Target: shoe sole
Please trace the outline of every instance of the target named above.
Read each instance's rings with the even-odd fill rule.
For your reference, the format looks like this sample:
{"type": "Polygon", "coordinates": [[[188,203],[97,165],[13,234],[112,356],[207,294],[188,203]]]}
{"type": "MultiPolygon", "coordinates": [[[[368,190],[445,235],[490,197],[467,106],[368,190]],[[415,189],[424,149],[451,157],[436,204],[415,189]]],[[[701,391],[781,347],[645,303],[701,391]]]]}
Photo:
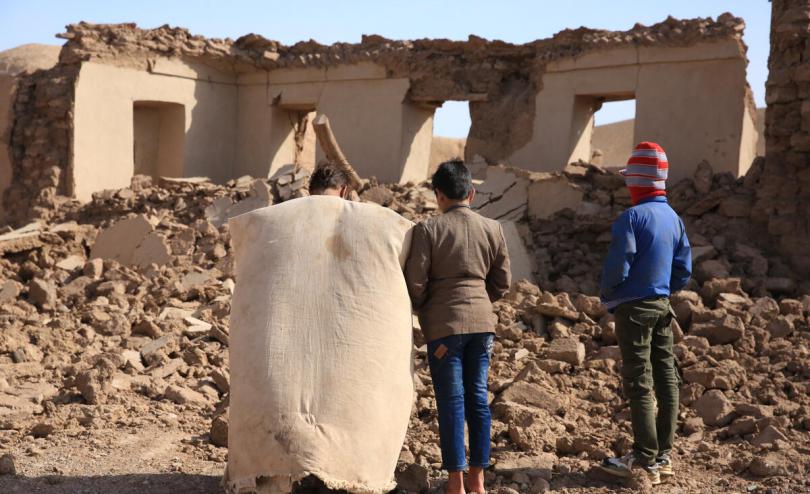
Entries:
{"type": "Polygon", "coordinates": [[[622,478],[628,478],[632,476],[631,472],[624,470],[620,470],[609,467],[602,465],[597,466],[603,471],[614,476],[622,478]]]}

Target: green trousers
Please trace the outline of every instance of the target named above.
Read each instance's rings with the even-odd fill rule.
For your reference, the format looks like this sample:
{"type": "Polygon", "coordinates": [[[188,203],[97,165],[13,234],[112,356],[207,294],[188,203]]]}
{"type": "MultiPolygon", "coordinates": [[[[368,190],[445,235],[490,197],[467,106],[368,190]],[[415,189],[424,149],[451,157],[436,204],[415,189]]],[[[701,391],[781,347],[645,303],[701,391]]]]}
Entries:
{"type": "Polygon", "coordinates": [[[623,361],[621,374],[624,393],[630,405],[632,426],[634,437],[633,449],[638,459],[648,464],[653,463],[657,457],[668,455],[672,449],[678,414],[680,379],[673,352],[673,336],[671,325],[673,315],[668,298],[656,298],[625,303],[618,306],[615,311],[616,334],[623,361]],[[657,401],[657,414],[655,409],[657,401]]]}

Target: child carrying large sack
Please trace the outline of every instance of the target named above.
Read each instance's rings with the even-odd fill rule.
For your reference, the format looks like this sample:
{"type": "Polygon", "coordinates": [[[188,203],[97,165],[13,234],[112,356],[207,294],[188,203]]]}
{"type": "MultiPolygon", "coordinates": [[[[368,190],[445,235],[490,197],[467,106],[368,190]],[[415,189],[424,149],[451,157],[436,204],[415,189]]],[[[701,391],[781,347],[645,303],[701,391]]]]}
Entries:
{"type": "Polygon", "coordinates": [[[225,482],[228,492],[289,492],[293,483],[309,475],[318,476],[330,489],[344,489],[354,493],[383,493],[395,488],[393,474],[406,432],[413,399],[411,306],[402,270],[408,252],[411,223],[390,210],[377,205],[351,202],[332,196],[314,196],[294,200],[241,215],[229,221],[236,258],[236,287],[232,304],[230,340],[231,389],[228,467],[225,482]]]}

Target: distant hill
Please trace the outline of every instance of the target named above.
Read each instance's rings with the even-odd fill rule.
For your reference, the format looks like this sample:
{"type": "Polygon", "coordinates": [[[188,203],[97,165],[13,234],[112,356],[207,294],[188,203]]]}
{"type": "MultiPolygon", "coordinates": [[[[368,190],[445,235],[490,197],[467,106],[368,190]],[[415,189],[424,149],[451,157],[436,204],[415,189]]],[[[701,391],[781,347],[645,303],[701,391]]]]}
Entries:
{"type": "Polygon", "coordinates": [[[6,50],[0,52],[0,73],[15,75],[22,72],[32,72],[38,69],[47,69],[52,67],[58,62],[61,46],[37,44],[25,44],[6,50]]]}

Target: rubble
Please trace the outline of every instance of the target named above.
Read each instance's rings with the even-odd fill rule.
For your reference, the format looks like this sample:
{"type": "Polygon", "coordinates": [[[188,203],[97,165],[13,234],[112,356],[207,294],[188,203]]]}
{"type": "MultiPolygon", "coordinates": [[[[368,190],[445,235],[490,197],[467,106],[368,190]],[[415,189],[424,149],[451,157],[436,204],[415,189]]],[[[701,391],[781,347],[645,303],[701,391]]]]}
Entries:
{"type": "Polygon", "coordinates": [[[7,453],[0,456],[0,475],[16,475],[16,468],[14,458],[12,455],[7,453]]]}
{"type": "MultiPolygon", "coordinates": [[[[222,458],[227,444],[230,299],[234,282],[227,224],[211,213],[213,204],[262,206],[270,196],[254,201],[259,191],[268,190],[274,203],[281,201],[276,180],[239,179],[220,186],[207,181],[152,180],[137,176],[127,194],[106,191],[84,206],[70,201],[37,229],[38,243],[0,256],[0,318],[6,326],[0,340],[0,426],[20,433],[11,440],[13,454],[24,451],[24,435],[33,435],[46,444],[63,437],[66,423],[90,431],[118,426],[102,418],[105,409],[131,409],[137,420],[171,421],[177,415],[202,438],[183,447],[222,458]],[[134,262],[135,253],[149,236],[160,239],[159,255],[146,262],[134,262]],[[120,230],[122,224],[132,226],[130,233],[120,230]]],[[[608,455],[623,454],[631,447],[629,413],[621,398],[621,353],[616,345],[615,322],[595,295],[611,218],[626,205],[615,175],[584,166],[582,174],[558,174],[556,182],[574,181],[587,202],[607,201],[603,212],[567,208],[544,218],[530,218],[528,205],[520,218],[509,220],[537,262],[528,279],[517,280],[508,296],[494,304],[498,322],[491,367],[494,466],[488,480],[493,492],[509,489],[519,492],[604,485],[586,471],[608,455]]],[[[809,324],[810,288],[801,278],[793,278],[779,254],[760,248],[716,208],[696,218],[686,215],[690,236],[706,260],[716,260],[724,267],[721,278],[697,279],[671,299],[676,318],[675,351],[683,371],[681,419],[675,453],[684,472],[709,471],[731,485],[744,486],[745,479],[736,475],[775,476],[799,492],[809,465],[806,447],[810,426],[808,387],[810,378],[809,324]],[[719,467],[706,467],[706,457],[739,457],[732,475],[719,467]],[[767,272],[751,275],[752,259],[766,259],[767,272]]],[[[413,493],[441,485],[435,402],[419,331],[415,332],[416,404],[396,476],[413,493]]],[[[438,213],[427,184],[386,185],[368,179],[358,192],[359,200],[376,202],[416,221],[438,213]]],[[[306,195],[304,180],[300,180],[291,197],[306,195]]],[[[677,192],[687,186],[674,185],[673,204],[682,207],[677,192]]],[[[682,492],[701,492],[700,488],[684,482],[682,492]]],[[[529,188],[533,177],[518,175],[529,188]]],[[[722,187],[715,174],[711,190],[722,187]]],[[[492,176],[506,176],[500,166],[492,176]]]]}

